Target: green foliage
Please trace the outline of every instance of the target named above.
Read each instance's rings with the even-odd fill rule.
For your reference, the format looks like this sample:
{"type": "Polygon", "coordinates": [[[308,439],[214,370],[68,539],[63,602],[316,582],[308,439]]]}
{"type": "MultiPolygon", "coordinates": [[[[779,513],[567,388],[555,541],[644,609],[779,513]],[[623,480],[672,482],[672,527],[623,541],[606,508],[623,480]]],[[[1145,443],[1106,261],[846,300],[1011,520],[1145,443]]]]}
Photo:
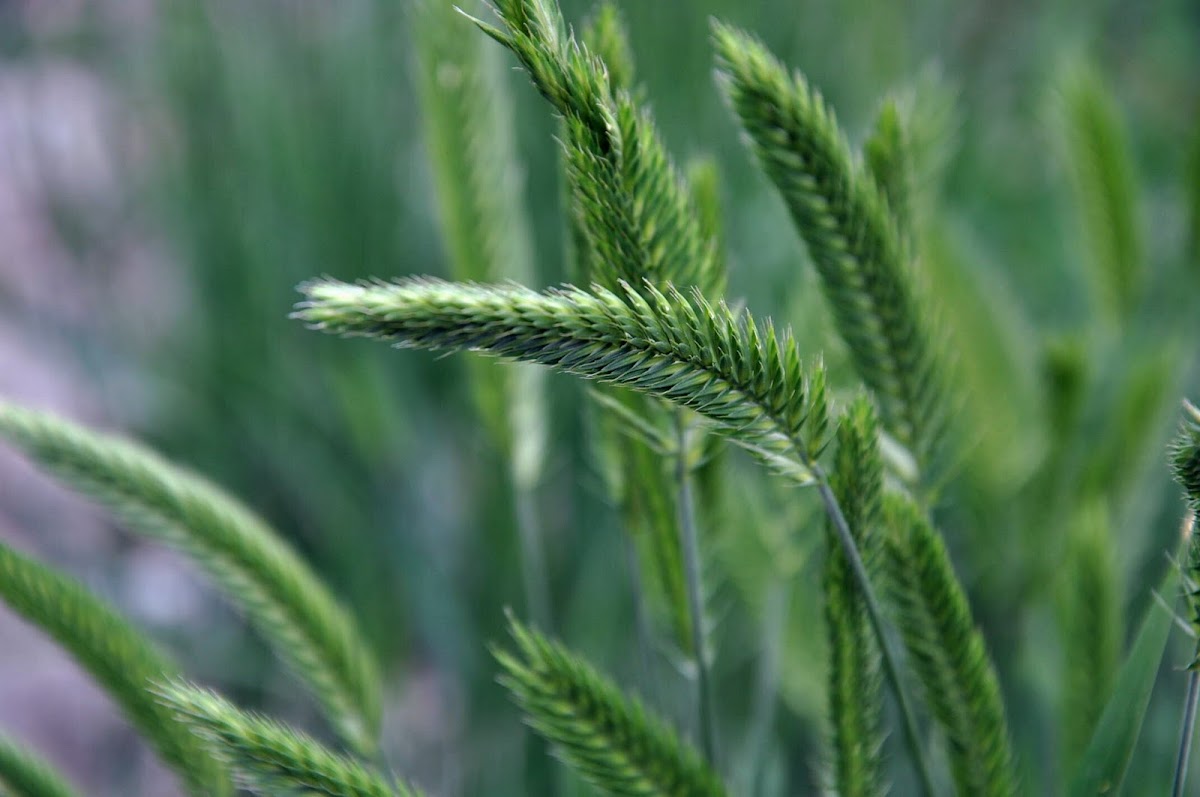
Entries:
{"type": "MultiPolygon", "coordinates": [[[[479,37],[464,35],[464,21],[451,4],[440,0],[421,0],[414,10],[414,43],[421,61],[420,82],[426,145],[430,153],[442,227],[454,278],[466,281],[496,281],[507,278],[526,283],[532,281],[533,249],[530,229],[522,201],[523,183],[515,150],[511,104],[496,50],[479,37]]],[[[509,457],[521,485],[532,483],[540,472],[545,444],[542,387],[535,368],[499,369],[486,367],[470,360],[472,393],[481,416],[499,449],[509,457]]]]}
{"type": "Polygon", "coordinates": [[[581,33],[581,41],[604,65],[612,89],[616,91],[633,91],[635,83],[635,64],[627,30],[617,4],[611,0],[603,0],[596,8],[583,27],[581,33]]]}
{"type": "MultiPolygon", "coordinates": [[[[591,395],[596,401],[595,427],[596,450],[610,496],[618,508],[624,530],[631,535],[640,573],[637,589],[664,618],[671,637],[682,652],[694,649],[688,603],[670,460],[673,415],[660,401],[631,391],[610,386],[597,386],[591,395]]],[[[602,62],[613,92],[635,92],[635,62],[621,14],[615,4],[607,2],[599,5],[580,33],[583,44],[602,62]]],[[[579,249],[584,254],[595,252],[581,202],[581,185],[567,163],[567,188],[571,201],[567,212],[580,238],[579,249]]],[[[582,269],[580,274],[595,274],[601,279],[614,277],[614,272],[600,264],[582,269]]],[[[651,640],[643,639],[640,644],[648,646],[651,640]]]]}
{"type": "Polygon", "coordinates": [[[1186,181],[1188,225],[1187,232],[1188,236],[1185,255],[1190,264],[1193,274],[1200,274],[1200,124],[1195,124],[1185,167],[1187,176],[1186,181]]]}
{"type": "Polygon", "coordinates": [[[240,786],[261,795],[330,795],[336,797],[419,797],[419,793],[400,784],[392,784],[354,759],[330,751],[311,738],[270,719],[242,711],[215,693],[177,680],[157,685],[156,692],[163,706],[215,750],[234,770],[240,786]]]}
{"type": "Polygon", "coordinates": [[[1111,694],[1119,665],[1124,634],[1121,595],[1116,558],[1104,502],[1097,500],[1080,510],[1068,529],[1066,556],[1061,566],[1059,624],[1064,654],[1062,674],[1063,695],[1061,708],[1062,738],[1062,760],[1064,771],[1072,771],[1086,747],[1111,694]]]}
{"type": "MultiPolygon", "coordinates": [[[[643,581],[650,591],[651,605],[661,607],[672,638],[681,651],[691,650],[694,644],[687,600],[683,560],[677,521],[676,503],[672,491],[672,471],[670,460],[645,440],[621,428],[623,419],[610,416],[598,433],[609,435],[615,451],[620,475],[608,482],[609,492],[616,502],[625,530],[632,536],[645,577],[643,581]]],[[[648,397],[624,391],[612,399],[625,402],[628,411],[663,423],[665,412],[648,397]]]]}
{"type": "Polygon", "coordinates": [[[885,568],[892,588],[894,615],[934,718],[947,737],[952,772],[960,793],[972,795],[1015,795],[1017,790],[1004,707],[999,686],[980,633],[973,625],[970,609],[941,538],[910,500],[891,494],[883,501],[887,528],[885,568]]]}
{"type": "Polygon", "coordinates": [[[1138,206],[1131,153],[1114,98],[1093,68],[1084,63],[1072,63],[1064,68],[1058,88],[1060,134],[1082,221],[1084,240],[1089,249],[1090,282],[1099,306],[1109,319],[1123,325],[1129,320],[1141,295],[1145,279],[1142,247],[1136,216],[1138,206]]]}
{"type": "Polygon", "coordinates": [[[50,415],[0,403],[0,436],[66,483],[105,504],[138,532],[163,540],[193,556],[318,696],[334,726],[345,740],[364,751],[374,749],[380,716],[379,680],[373,657],[360,638],[355,623],[296,554],[254,514],[201,477],[174,466],[139,445],[117,438],[94,433],[50,415]]]}
{"type": "MultiPolygon", "coordinates": [[[[175,675],[177,671],[147,640],[116,613],[78,583],[0,544],[0,597],[16,613],[55,639],[113,698],[130,721],[178,775],[190,794],[200,797],[229,794],[227,775],[205,746],[158,703],[148,691],[152,682],[175,675]]],[[[35,771],[25,768],[26,777],[36,777],[35,771]]],[[[20,775],[20,768],[14,768],[13,774],[20,775]]]]}
{"type": "Polygon", "coordinates": [[[794,339],[778,336],[769,322],[763,329],[750,317],[739,318],[722,303],[714,306],[697,294],[689,299],[673,288],[664,293],[647,284],[641,293],[627,286],[622,296],[597,286],[589,293],[572,287],[541,293],[517,286],[460,285],[432,279],[408,279],[395,282],[355,285],[325,280],[300,286],[307,298],[294,315],[320,330],[336,334],[364,336],[411,348],[473,350],[510,359],[539,363],[582,377],[628,387],[686,407],[713,421],[728,436],[786,474],[805,482],[812,477],[808,466],[823,447],[827,415],[824,378],[820,368],[805,372],[794,339]]]}
{"type": "MultiPolygon", "coordinates": [[[[845,556],[830,529],[823,578],[827,631],[829,638],[829,715],[832,726],[832,769],[834,790],[843,797],[861,797],[882,794],[882,685],[879,655],[862,595],[845,556]]],[[[836,460],[831,479],[832,485],[850,528],[869,569],[874,570],[874,552],[879,551],[878,528],[883,477],[882,461],[878,448],[878,429],[874,409],[867,399],[860,397],[848,408],[838,427],[836,460]]]]}
{"type": "Polygon", "coordinates": [[[59,774],[43,761],[6,738],[0,737],[0,793],[8,797],[74,797],[77,793],[59,774]]]}
{"type": "Polygon", "coordinates": [[[493,281],[507,277],[526,283],[531,278],[532,247],[529,223],[520,200],[523,189],[513,134],[512,110],[502,67],[493,47],[464,30],[462,17],[450,4],[434,0],[421,0],[414,9],[413,39],[420,59],[420,85],[425,133],[424,141],[431,157],[444,240],[450,252],[450,267],[456,279],[471,281],[493,281]]]}
{"type": "MultiPolygon", "coordinates": [[[[1009,794],[1047,784],[1077,760],[1072,795],[1119,789],[1145,717],[1157,745],[1165,712],[1146,713],[1170,627],[1170,612],[1151,612],[1118,676],[1124,582],[1144,596],[1161,542],[1149,533],[1158,508],[1144,462],[1161,447],[1164,397],[1179,390],[1185,323],[1134,327],[1140,298],[1185,297],[1172,273],[1149,273],[1172,229],[1142,246],[1132,163],[1115,103],[1094,72],[1069,72],[1060,85],[1061,135],[1089,250],[1091,306],[1078,306],[1062,253],[1040,140],[994,117],[1029,104],[978,45],[1005,32],[1003,14],[971,34],[948,63],[971,70],[963,89],[972,132],[947,175],[954,202],[936,202],[958,118],[952,91],[928,71],[884,98],[857,154],[819,93],[749,36],[717,23],[714,34],[725,94],[803,239],[814,273],[789,268],[756,180],[720,179],[715,160],[673,160],[664,141],[690,141],[713,116],[693,90],[709,70],[681,40],[710,10],[627,3],[602,2],[576,37],[553,0],[498,0],[498,24],[477,24],[513,53],[557,114],[559,144],[517,157],[515,142],[547,127],[506,89],[506,53],[472,31],[446,0],[294,13],[166,1],[163,70],[172,92],[148,130],[166,130],[179,167],[181,249],[195,262],[187,299],[212,328],[192,339],[163,385],[182,381],[166,415],[216,417],[160,432],[218,473],[222,452],[257,503],[302,529],[347,529],[309,541],[392,657],[416,641],[450,707],[455,791],[574,795],[581,785],[538,778],[540,741],[516,756],[517,735],[494,733],[495,692],[467,641],[509,595],[507,515],[554,519],[554,569],[523,555],[524,575],[553,582],[563,598],[560,624],[630,647],[602,500],[615,504],[678,646],[692,655],[674,674],[643,667],[657,705],[686,717],[681,679],[701,683],[698,714],[737,720],[731,761],[718,762],[706,733],[703,758],[577,656],[514,621],[515,652],[498,652],[505,684],[564,758],[607,792],[723,795],[718,764],[753,797],[811,790],[814,728],[829,727],[827,786],[844,795],[883,793],[896,773],[882,753],[881,675],[889,680],[921,787],[932,796],[951,779],[929,775],[924,734],[905,696],[910,675],[920,681],[959,794],[1009,794]],[[323,329],[428,349],[474,349],[520,363],[503,369],[471,357],[461,386],[428,358],[394,371],[262,323],[261,306],[302,275],[333,268],[348,281],[373,261],[402,274],[441,266],[421,213],[437,213],[448,274],[459,282],[312,283],[297,316],[323,329]],[[581,478],[576,418],[546,412],[538,363],[600,382],[587,393],[607,496],[581,478]],[[498,453],[509,460],[514,495],[506,496],[458,437],[420,429],[428,411],[446,418],[459,406],[444,390],[469,390],[498,453]],[[756,317],[796,315],[798,341],[725,306],[725,227],[756,317]],[[697,414],[803,486],[756,481],[697,424],[697,414]],[[552,263],[535,264],[534,229],[540,244],[566,232],[571,287],[541,293],[521,285],[559,276],[552,263]],[[848,397],[827,454],[825,370],[800,366],[829,343],[836,398],[848,397]],[[672,66],[660,135],[633,64],[636,41],[649,88],[672,66]],[[700,582],[701,545],[708,574],[733,579],[742,595],[714,591],[712,618],[700,582]],[[260,423],[279,393],[302,394],[280,425],[260,423]],[[551,490],[538,495],[550,427],[555,430],[551,490]],[[882,609],[891,608],[908,651],[904,672],[882,609]],[[397,597],[417,610],[412,630],[395,628],[397,597]],[[801,293],[820,282],[834,323],[801,293]],[[1015,774],[1005,715],[1012,716],[1023,779],[1015,774]],[[546,187],[555,165],[566,171],[560,203],[546,187]],[[1003,702],[996,671],[1016,686],[1003,702]],[[403,78],[411,54],[416,100],[403,78]],[[950,540],[972,601],[949,558],[950,540]],[[776,721],[777,694],[793,713],[776,721]],[[811,633],[823,608],[828,634],[811,633]],[[283,20],[284,39],[262,33],[283,20]],[[718,701],[708,705],[708,664],[718,701]],[[881,607],[873,581],[890,586],[881,607]]],[[[0,433],[118,509],[133,525],[193,553],[311,683],[344,737],[367,751],[379,723],[376,676],[348,616],[264,526],[214,488],[132,447],[50,424],[23,438],[31,416],[0,408],[0,433]]],[[[180,681],[166,680],[163,704],[218,750],[245,785],[269,793],[408,794],[366,765],[180,681]]],[[[904,25],[925,29],[920,9],[832,7],[771,39],[800,53],[855,118],[873,99],[856,87],[893,81],[913,64],[904,25]],[[828,20],[880,36],[855,59],[826,44],[828,20]]],[[[1200,413],[1190,409],[1173,460],[1195,506],[1200,413]]],[[[1184,565],[1189,618],[1200,629],[1200,543],[1184,565]]],[[[1172,220],[1179,193],[1148,185],[1148,206],[1172,220]]],[[[644,665],[660,643],[641,620],[642,583],[633,586],[644,665]]],[[[1199,170],[1189,178],[1191,255],[1196,257],[1199,170]]],[[[1135,121],[1166,120],[1171,104],[1147,95],[1135,121]]],[[[1160,171],[1171,142],[1139,129],[1160,171]]],[[[1192,672],[1184,724],[1186,754],[1200,673],[1192,672]]],[[[1038,33],[1038,10],[1019,21],[1038,33]]],[[[1161,770],[1156,751],[1137,766],[1161,770]]]]}
{"type": "Polygon", "coordinates": [[[944,420],[941,376],[928,326],[931,319],[916,297],[902,239],[877,182],[853,158],[844,134],[820,94],[797,72],[790,76],[782,64],[754,38],[717,22],[713,33],[725,92],[750,139],[761,166],[781,194],[817,268],[839,332],[852,353],[859,376],[874,393],[886,428],[911,450],[920,465],[928,466],[944,420]]]}
{"type": "MultiPolygon", "coordinates": [[[[1067,793],[1071,797],[1094,797],[1098,795],[1119,793],[1132,757],[1155,684],[1167,641],[1174,624],[1173,613],[1152,602],[1139,628],[1137,635],[1113,686],[1112,693],[1080,762],[1074,771],[1067,793]]],[[[1178,589],[1179,570],[1171,566],[1156,589],[1158,595],[1174,595],[1178,589]]]]}
{"type": "Polygon", "coordinates": [[[525,712],[529,723],[557,747],[563,759],[603,792],[615,795],[687,795],[694,797],[726,795],[719,777],[702,762],[695,750],[681,742],[665,723],[649,714],[638,701],[625,698],[618,688],[579,657],[513,619],[509,628],[517,647],[516,652],[495,649],[495,655],[504,670],[501,681],[525,712]]]}

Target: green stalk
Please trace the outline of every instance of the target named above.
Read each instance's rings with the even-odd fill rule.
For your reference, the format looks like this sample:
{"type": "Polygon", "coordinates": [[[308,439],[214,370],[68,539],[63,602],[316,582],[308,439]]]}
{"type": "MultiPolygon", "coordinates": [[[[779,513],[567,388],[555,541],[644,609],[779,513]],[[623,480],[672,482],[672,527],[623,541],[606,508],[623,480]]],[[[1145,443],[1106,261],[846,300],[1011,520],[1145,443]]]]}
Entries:
{"type": "Polygon", "coordinates": [[[536,498],[532,486],[514,479],[513,492],[515,522],[518,528],[521,555],[520,562],[526,606],[531,618],[542,628],[552,628],[549,591],[542,540],[542,530],[536,507],[536,498]]]}
{"type": "Polygon", "coordinates": [[[703,622],[703,597],[698,535],[695,520],[689,466],[687,459],[687,426],[683,409],[678,409],[675,416],[677,446],[675,475],[678,500],[679,530],[684,562],[686,586],[696,678],[699,733],[703,753],[707,762],[716,768],[717,755],[703,622]]]}
{"type": "Polygon", "coordinates": [[[776,578],[767,590],[762,624],[764,645],[761,651],[747,745],[749,766],[745,793],[750,797],[756,797],[762,793],[770,737],[777,711],[781,656],[787,624],[791,594],[788,582],[776,578]]]}
{"type": "Polygon", "coordinates": [[[642,669],[641,687],[647,695],[660,694],[658,682],[651,652],[653,648],[651,628],[645,605],[646,599],[636,544],[631,534],[622,534],[629,574],[629,585],[634,614],[640,664],[642,669]]]}
{"type": "Polygon", "coordinates": [[[900,676],[897,656],[887,635],[882,612],[862,559],[840,506],[830,486],[827,475],[817,462],[809,462],[810,469],[826,512],[830,519],[859,588],[873,629],[878,640],[885,673],[894,694],[905,727],[905,739],[924,793],[929,797],[935,794],[930,768],[922,750],[920,733],[912,706],[900,676]]]}
{"type": "Polygon", "coordinates": [[[1174,776],[1172,791],[1172,797],[1183,797],[1190,753],[1194,731],[1194,726],[1198,701],[1200,701],[1200,671],[1194,670],[1189,675],[1187,695],[1181,733],[1181,739],[1174,776]]]}

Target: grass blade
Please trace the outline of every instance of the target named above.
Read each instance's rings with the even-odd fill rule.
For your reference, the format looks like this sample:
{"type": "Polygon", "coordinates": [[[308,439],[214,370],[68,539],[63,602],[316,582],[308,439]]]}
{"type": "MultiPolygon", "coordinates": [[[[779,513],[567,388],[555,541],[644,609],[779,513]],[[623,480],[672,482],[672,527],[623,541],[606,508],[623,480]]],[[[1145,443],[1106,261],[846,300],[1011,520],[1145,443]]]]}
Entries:
{"type": "Polygon", "coordinates": [[[77,792],[67,784],[63,777],[38,757],[7,739],[0,737],[0,793],[10,797],[76,797],[77,792]]]}
{"type": "MultiPolygon", "coordinates": [[[[1117,676],[1110,699],[1105,707],[1095,731],[1072,777],[1068,792],[1069,797],[1092,797],[1096,795],[1118,793],[1136,744],[1168,639],[1174,624],[1173,613],[1156,603],[1151,603],[1131,649],[1117,676]]],[[[1161,596],[1177,595],[1180,571],[1172,566],[1157,589],[1161,596]]]]}

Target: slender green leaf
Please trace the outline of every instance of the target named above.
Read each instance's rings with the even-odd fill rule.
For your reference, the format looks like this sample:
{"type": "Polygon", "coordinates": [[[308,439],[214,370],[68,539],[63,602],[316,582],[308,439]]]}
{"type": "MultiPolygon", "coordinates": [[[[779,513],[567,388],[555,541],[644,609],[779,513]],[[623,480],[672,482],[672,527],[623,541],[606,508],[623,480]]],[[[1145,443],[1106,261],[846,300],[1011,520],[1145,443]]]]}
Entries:
{"type": "Polygon", "coordinates": [[[0,736],[0,793],[8,797],[76,797],[77,793],[60,774],[31,752],[20,747],[8,739],[0,736]]]}
{"type": "MultiPolygon", "coordinates": [[[[1152,602],[1131,649],[1118,674],[1109,700],[1081,760],[1073,773],[1068,792],[1070,797],[1090,797],[1117,793],[1123,781],[1140,732],[1174,620],[1171,610],[1152,602]]],[[[1173,596],[1178,592],[1179,570],[1172,566],[1158,587],[1158,593],[1163,596],[1173,596]]]]}
{"type": "Polygon", "coordinates": [[[1061,753],[1064,771],[1072,771],[1088,743],[1110,696],[1119,664],[1124,635],[1121,594],[1115,548],[1104,500],[1096,499],[1083,507],[1069,525],[1066,556],[1059,569],[1059,614],[1063,651],[1061,725],[1063,729],[1061,753]]]}

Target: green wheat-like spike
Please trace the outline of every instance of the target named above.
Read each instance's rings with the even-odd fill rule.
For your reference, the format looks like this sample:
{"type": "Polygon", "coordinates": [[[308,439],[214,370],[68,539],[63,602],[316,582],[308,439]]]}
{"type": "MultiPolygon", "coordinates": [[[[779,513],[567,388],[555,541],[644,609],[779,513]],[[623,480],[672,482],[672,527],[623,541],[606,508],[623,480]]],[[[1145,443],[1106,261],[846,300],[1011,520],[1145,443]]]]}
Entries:
{"type": "Polygon", "coordinates": [[[1111,694],[1120,660],[1124,625],[1116,559],[1104,501],[1097,500],[1083,508],[1068,529],[1067,551],[1060,570],[1060,624],[1064,655],[1063,662],[1061,724],[1063,730],[1062,761],[1064,771],[1072,771],[1086,748],[1111,694]]]}
{"type": "Polygon", "coordinates": [[[580,657],[510,618],[510,630],[517,647],[515,652],[498,649],[493,651],[504,672],[500,680],[524,711],[531,726],[555,745],[563,760],[601,790],[612,795],[687,795],[691,797],[726,795],[726,791],[718,776],[662,721],[648,712],[637,700],[629,698],[580,657]]]}
{"type": "MultiPolygon", "coordinates": [[[[1193,514],[1200,518],[1200,408],[1185,400],[1183,407],[1183,417],[1180,429],[1171,446],[1170,456],[1172,469],[1175,478],[1184,488],[1186,500],[1193,514]]],[[[1194,629],[1200,634],[1200,534],[1193,532],[1189,541],[1185,565],[1185,597],[1189,612],[1189,619],[1194,629]]],[[[1190,667],[1194,669],[1200,666],[1200,651],[1190,667]]]]}
{"type": "Polygon", "coordinates": [[[629,91],[617,88],[603,60],[582,43],[567,34],[557,5],[539,0],[504,0],[495,7],[507,31],[479,23],[483,29],[511,50],[523,64],[535,86],[564,118],[567,171],[575,212],[591,246],[597,248],[587,260],[594,270],[587,277],[612,289],[622,279],[641,288],[644,279],[658,285],[698,286],[707,295],[714,294],[709,280],[720,272],[713,265],[713,245],[702,237],[691,198],[678,171],[665,150],[649,112],[638,105],[629,91]]]}
{"type": "Polygon", "coordinates": [[[58,772],[34,754],[6,738],[0,736],[0,793],[8,797],[76,797],[77,793],[58,772]]]}
{"type": "Polygon", "coordinates": [[[342,737],[362,752],[374,749],[380,718],[380,685],[375,663],[351,616],[343,610],[307,566],[262,520],[208,481],[170,463],[133,442],[90,431],[51,415],[0,402],[0,436],[67,484],[104,503],[136,531],[161,539],[191,555],[312,689],[342,737]]]}
{"type": "Polygon", "coordinates": [[[570,287],[540,293],[520,286],[484,286],[421,278],[386,283],[352,284],[326,280],[300,286],[309,299],[299,305],[295,316],[326,332],[388,340],[403,348],[474,350],[514,360],[539,363],[578,376],[627,387],[687,408],[711,420],[731,438],[783,472],[805,481],[811,476],[809,465],[822,448],[826,413],[823,376],[819,367],[810,376],[802,366],[794,340],[761,334],[752,318],[733,314],[722,302],[714,306],[697,293],[689,299],[671,286],[664,294],[652,285],[643,286],[646,295],[626,286],[622,296],[595,285],[591,293],[570,287]]]}
{"type": "Polygon", "coordinates": [[[845,137],[821,95],[798,73],[791,74],[757,39],[716,22],[713,29],[722,83],[733,109],[749,137],[762,168],[782,195],[819,273],[839,331],[850,349],[858,373],[875,395],[886,428],[909,448],[922,466],[928,463],[945,421],[938,361],[924,312],[915,293],[904,246],[885,199],[876,182],[853,157],[845,137]]]}
{"type": "Polygon", "coordinates": [[[1190,266],[1193,275],[1200,276],[1200,113],[1193,125],[1193,133],[1190,141],[1184,171],[1185,189],[1187,200],[1187,235],[1185,255],[1186,263],[1190,266]]]}
{"type": "Polygon", "coordinates": [[[1140,296],[1144,280],[1143,250],[1137,222],[1138,203],[1131,151],[1115,100],[1094,69],[1084,63],[1074,63],[1065,69],[1058,86],[1058,114],[1064,153],[1082,220],[1084,237],[1090,250],[1091,280],[1098,301],[1109,318],[1123,324],[1130,317],[1140,296]]]}
{"type": "MultiPolygon", "coordinates": [[[[830,530],[823,581],[830,660],[828,700],[832,734],[831,740],[833,788],[841,797],[856,797],[882,794],[882,678],[879,653],[862,597],[845,556],[830,530]]],[[[869,568],[879,547],[876,541],[883,479],[882,459],[879,452],[877,422],[873,406],[861,396],[848,407],[837,430],[837,453],[830,482],[850,528],[869,568]]]]}
{"type": "Polygon", "coordinates": [[[389,780],[350,757],[330,751],[309,736],[268,718],[241,710],[214,692],[180,681],[168,681],[156,685],[155,692],[162,706],[190,728],[196,736],[212,746],[233,770],[241,787],[262,795],[299,794],[317,794],[341,797],[419,797],[420,792],[389,780]]]}
{"type": "Polygon", "coordinates": [[[1183,487],[1188,500],[1194,511],[1200,511],[1200,409],[1185,400],[1181,428],[1171,447],[1171,463],[1174,476],[1183,487]]]}
{"type": "Polygon", "coordinates": [[[55,639],[114,699],[130,722],[178,775],[191,794],[201,797],[229,794],[229,783],[224,769],[203,744],[158,703],[147,690],[151,682],[176,675],[177,669],[115,611],[76,582],[0,543],[0,597],[16,613],[55,639]]]}
{"type": "Polygon", "coordinates": [[[617,4],[611,0],[606,0],[598,5],[581,30],[580,37],[585,46],[599,58],[606,68],[611,87],[615,90],[634,91],[636,78],[635,63],[627,29],[617,4]]]}
{"type": "Polygon", "coordinates": [[[911,248],[914,220],[913,205],[915,190],[914,178],[913,147],[899,101],[896,97],[888,97],[881,106],[869,137],[863,147],[865,164],[886,199],[903,243],[911,248]]]}
{"type": "Polygon", "coordinates": [[[974,625],[968,603],[941,538],[910,499],[888,494],[883,501],[886,530],[884,567],[890,583],[895,619],[933,715],[946,736],[952,773],[960,795],[1008,796],[1018,793],[1003,702],[998,682],[982,637],[974,625]]]}
{"type": "MultiPolygon", "coordinates": [[[[691,650],[694,644],[687,598],[683,558],[677,524],[677,508],[675,502],[669,461],[642,441],[629,439],[621,430],[609,429],[607,433],[615,436],[624,487],[617,497],[624,528],[633,535],[639,558],[647,572],[646,585],[652,593],[652,606],[660,607],[675,644],[683,651],[691,650]]],[[[640,413],[662,412],[658,402],[643,395],[622,391],[630,397],[640,413]]]]}

